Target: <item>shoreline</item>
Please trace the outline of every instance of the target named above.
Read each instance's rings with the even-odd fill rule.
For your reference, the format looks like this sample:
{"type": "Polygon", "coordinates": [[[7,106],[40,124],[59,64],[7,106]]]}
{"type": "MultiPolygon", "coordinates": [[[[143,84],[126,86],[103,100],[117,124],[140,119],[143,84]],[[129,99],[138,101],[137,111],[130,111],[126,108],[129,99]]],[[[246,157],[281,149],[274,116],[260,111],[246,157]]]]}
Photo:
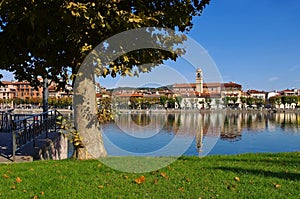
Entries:
{"type": "Polygon", "coordinates": [[[267,113],[293,113],[300,114],[300,109],[271,109],[253,110],[247,110],[243,109],[239,110],[225,109],[218,109],[208,110],[210,109],[202,110],[186,110],[176,109],[162,110],[156,109],[158,110],[144,110],[132,109],[134,110],[128,109],[122,109],[115,111],[120,114],[137,113],[147,113],[145,114],[152,113],[189,113],[187,112],[194,113],[267,113]]]}
{"type": "MultiPolygon", "coordinates": [[[[193,110],[173,109],[166,109],[168,110],[162,109],[147,110],[131,109],[118,109],[120,110],[115,110],[117,114],[139,113],[146,113],[144,114],[153,113],[189,113],[187,112],[194,113],[266,113],[264,114],[271,113],[293,113],[300,114],[300,109],[264,109],[258,110],[254,109],[249,110],[243,109],[238,110],[228,109],[210,109],[212,110],[207,109],[203,110],[193,110]]],[[[11,113],[18,114],[38,114],[42,112],[42,109],[14,109],[11,113]]],[[[56,110],[63,114],[64,115],[72,115],[74,114],[73,110],[67,109],[48,109],[51,110],[56,110]]],[[[4,111],[6,110],[2,110],[0,111],[4,111]]]]}

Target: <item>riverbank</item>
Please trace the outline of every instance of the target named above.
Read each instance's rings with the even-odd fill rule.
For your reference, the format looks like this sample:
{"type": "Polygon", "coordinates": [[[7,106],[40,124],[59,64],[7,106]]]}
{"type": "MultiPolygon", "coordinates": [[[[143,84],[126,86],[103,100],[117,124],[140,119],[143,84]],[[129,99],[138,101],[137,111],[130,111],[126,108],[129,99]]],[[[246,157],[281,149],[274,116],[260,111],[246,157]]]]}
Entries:
{"type": "Polygon", "coordinates": [[[120,109],[115,112],[120,113],[189,113],[187,112],[196,113],[243,113],[295,113],[300,114],[300,109],[203,109],[199,110],[191,109],[166,109],[168,110],[162,109],[151,109],[147,110],[133,109],[120,109]]]}
{"type": "MultiPolygon", "coordinates": [[[[198,112],[201,113],[217,113],[221,112],[226,113],[251,113],[255,112],[268,113],[295,113],[300,114],[300,110],[299,108],[297,109],[236,109],[238,110],[232,109],[203,109],[199,110],[189,109],[166,109],[168,110],[162,109],[151,109],[147,110],[131,109],[119,109],[114,112],[118,113],[182,113],[180,112],[185,113],[189,112],[194,113],[198,112]]],[[[42,109],[13,109],[9,110],[16,114],[38,114],[42,112],[42,109]]],[[[73,114],[73,110],[67,109],[56,109],[56,110],[65,115],[71,115],[73,114]]],[[[3,113],[7,110],[3,109],[2,111],[3,113]]]]}
{"type": "MultiPolygon", "coordinates": [[[[292,152],[290,153],[283,153],[249,154],[226,156],[209,156],[201,158],[195,157],[181,157],[171,165],[153,172],[137,174],[131,173],[126,173],[111,169],[100,162],[95,160],[81,161],[66,160],[60,161],[38,161],[30,163],[9,164],[0,165],[0,198],[112,198],[228,198],[300,198],[300,152],[292,152]]],[[[126,164],[126,158],[123,157],[126,164]]]]}
{"type": "MultiPolygon", "coordinates": [[[[39,114],[43,112],[43,109],[14,109],[11,111],[15,114],[39,114]]],[[[61,113],[65,115],[66,114],[72,114],[73,112],[73,110],[67,109],[54,109],[61,113]]],[[[48,109],[51,110],[53,109],[48,109]]]]}

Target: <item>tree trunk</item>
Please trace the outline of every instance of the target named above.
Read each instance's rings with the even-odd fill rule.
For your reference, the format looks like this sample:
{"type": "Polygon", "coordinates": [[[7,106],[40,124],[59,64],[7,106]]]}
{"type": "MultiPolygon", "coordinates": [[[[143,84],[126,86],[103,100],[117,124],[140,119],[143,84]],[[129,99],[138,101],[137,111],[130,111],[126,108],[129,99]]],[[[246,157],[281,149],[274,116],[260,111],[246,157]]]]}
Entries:
{"type": "Polygon", "coordinates": [[[96,159],[107,155],[103,142],[102,135],[99,122],[96,116],[97,111],[96,104],[96,96],[94,78],[94,70],[90,67],[85,67],[81,66],[79,74],[76,78],[74,85],[74,96],[73,101],[75,126],[80,136],[82,142],[85,148],[79,148],[78,153],[78,159],[96,159]]]}

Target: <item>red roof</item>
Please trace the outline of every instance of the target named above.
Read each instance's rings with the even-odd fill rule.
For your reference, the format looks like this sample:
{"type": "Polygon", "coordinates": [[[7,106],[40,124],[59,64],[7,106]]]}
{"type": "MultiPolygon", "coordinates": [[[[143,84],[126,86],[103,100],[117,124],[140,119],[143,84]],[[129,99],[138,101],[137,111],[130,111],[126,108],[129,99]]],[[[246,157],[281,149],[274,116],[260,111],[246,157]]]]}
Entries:
{"type": "Polygon", "coordinates": [[[216,87],[220,87],[223,85],[220,83],[215,83],[217,82],[213,83],[204,83],[203,86],[205,88],[216,87]]]}
{"type": "Polygon", "coordinates": [[[249,90],[246,92],[253,94],[264,94],[267,92],[255,90],[249,90]]]}
{"type": "Polygon", "coordinates": [[[239,84],[232,82],[228,82],[230,83],[223,83],[224,87],[236,87],[241,88],[243,87],[239,84]]]}
{"type": "Polygon", "coordinates": [[[294,93],[294,90],[291,90],[287,89],[282,91],[283,92],[290,92],[294,93]]]}
{"type": "Polygon", "coordinates": [[[173,88],[195,88],[196,86],[196,84],[194,83],[192,84],[174,84],[173,88]]]}
{"type": "MultiPolygon", "coordinates": [[[[210,83],[203,83],[203,87],[205,88],[216,87],[234,87],[241,88],[243,87],[239,84],[233,82],[225,83],[212,82],[210,83]]],[[[194,88],[196,87],[196,83],[193,83],[189,84],[174,84],[173,88],[194,88]]]]}

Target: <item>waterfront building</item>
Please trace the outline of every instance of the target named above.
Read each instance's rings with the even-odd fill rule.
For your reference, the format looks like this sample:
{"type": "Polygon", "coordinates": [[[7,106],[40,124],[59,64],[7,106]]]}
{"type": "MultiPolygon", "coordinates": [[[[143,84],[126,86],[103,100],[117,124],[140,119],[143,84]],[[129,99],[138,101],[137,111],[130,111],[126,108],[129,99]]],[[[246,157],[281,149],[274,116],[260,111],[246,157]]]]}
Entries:
{"type": "Polygon", "coordinates": [[[0,99],[6,100],[15,98],[16,94],[16,89],[13,83],[11,82],[6,81],[2,81],[2,85],[0,87],[0,99]]]}
{"type": "Polygon", "coordinates": [[[173,84],[173,91],[177,96],[181,96],[182,98],[181,108],[188,109],[202,109],[211,108],[213,109],[222,107],[222,99],[226,97],[237,97],[238,102],[237,100],[236,105],[241,106],[240,98],[242,95],[242,86],[234,82],[222,83],[217,82],[203,83],[202,70],[198,68],[196,71],[196,83],[184,84],[173,84]]]}
{"type": "Polygon", "coordinates": [[[6,81],[2,81],[2,85],[0,87],[0,99],[12,99],[17,98],[25,100],[25,99],[36,98],[41,98],[42,96],[42,88],[35,89],[35,88],[31,86],[29,82],[25,81],[20,82],[12,81],[13,82],[6,81]]]}
{"type": "Polygon", "coordinates": [[[250,96],[250,97],[258,99],[263,99],[261,100],[265,101],[267,94],[265,91],[252,90],[248,90],[247,92],[250,96]]]}

